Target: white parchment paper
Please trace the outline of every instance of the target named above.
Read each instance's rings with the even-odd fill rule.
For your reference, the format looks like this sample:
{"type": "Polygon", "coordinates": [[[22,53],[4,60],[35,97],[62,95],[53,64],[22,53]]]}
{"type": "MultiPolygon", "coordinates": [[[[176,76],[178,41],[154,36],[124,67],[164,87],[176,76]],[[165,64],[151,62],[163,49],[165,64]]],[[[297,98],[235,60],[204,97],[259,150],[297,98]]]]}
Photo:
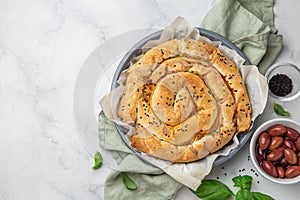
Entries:
{"type": "MultiPolygon", "coordinates": [[[[147,42],[143,48],[151,48],[174,38],[188,38],[200,40],[208,43],[217,47],[236,64],[240,71],[245,82],[253,110],[252,117],[253,122],[257,116],[264,111],[267,100],[268,89],[266,77],[260,74],[256,66],[252,65],[244,65],[244,59],[236,53],[237,52],[222,45],[220,41],[212,41],[205,37],[200,35],[198,29],[192,26],[182,17],[177,17],[173,23],[168,27],[164,29],[159,40],[154,40],[147,42]]],[[[179,182],[194,190],[200,185],[202,180],[210,173],[214,162],[218,156],[224,156],[228,155],[230,151],[239,145],[239,141],[236,134],[231,145],[228,145],[219,151],[200,160],[195,162],[184,164],[171,162],[155,158],[142,152],[143,158],[164,171],[169,175],[179,182]]],[[[109,119],[119,124],[129,130],[128,135],[130,135],[134,132],[134,128],[122,122],[120,118],[117,115],[118,103],[123,93],[124,85],[127,77],[123,73],[118,81],[121,85],[101,99],[100,104],[104,112],[109,119]]],[[[130,143],[129,138],[128,141],[130,143]]]]}

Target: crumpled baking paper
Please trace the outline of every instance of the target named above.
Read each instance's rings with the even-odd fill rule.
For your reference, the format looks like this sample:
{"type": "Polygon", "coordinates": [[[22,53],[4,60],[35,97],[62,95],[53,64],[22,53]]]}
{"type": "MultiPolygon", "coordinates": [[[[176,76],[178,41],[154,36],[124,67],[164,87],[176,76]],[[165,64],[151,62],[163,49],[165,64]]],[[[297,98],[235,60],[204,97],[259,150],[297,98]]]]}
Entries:
{"type": "MultiPolygon", "coordinates": [[[[244,65],[244,59],[233,50],[225,46],[219,41],[212,41],[205,37],[200,35],[198,29],[190,25],[187,20],[181,17],[177,17],[173,23],[162,31],[161,37],[157,40],[153,40],[146,43],[142,49],[148,49],[175,38],[190,38],[206,42],[217,47],[228,57],[234,62],[240,70],[246,86],[253,110],[252,117],[253,122],[257,116],[262,113],[266,105],[268,92],[267,79],[261,74],[259,72],[256,66],[252,65],[244,65]]],[[[200,185],[202,180],[210,173],[214,162],[218,156],[225,156],[229,154],[232,149],[236,148],[239,144],[239,140],[236,133],[233,139],[233,143],[225,146],[225,147],[215,153],[195,162],[189,163],[174,163],[153,157],[145,153],[141,153],[142,157],[147,161],[158,167],[179,182],[194,190],[200,185]]],[[[120,118],[117,115],[118,103],[123,93],[124,85],[126,81],[126,75],[122,73],[118,82],[121,85],[115,89],[101,99],[100,104],[104,112],[109,119],[129,130],[128,131],[127,136],[129,136],[134,132],[134,128],[122,122],[120,118]]],[[[130,145],[130,140],[128,137],[128,142],[130,145]]]]}

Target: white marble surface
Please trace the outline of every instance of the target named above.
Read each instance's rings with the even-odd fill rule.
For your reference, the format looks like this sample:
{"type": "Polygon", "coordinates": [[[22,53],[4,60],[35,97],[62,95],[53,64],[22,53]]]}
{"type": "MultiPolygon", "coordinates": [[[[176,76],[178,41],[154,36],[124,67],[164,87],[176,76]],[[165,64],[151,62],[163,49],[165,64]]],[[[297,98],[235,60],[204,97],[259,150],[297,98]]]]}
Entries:
{"type": "MultiPolygon", "coordinates": [[[[92,158],[81,143],[76,131],[73,116],[73,94],[77,76],[84,62],[94,49],[106,41],[120,34],[130,31],[143,28],[159,28],[167,26],[179,15],[183,16],[196,26],[200,23],[207,10],[216,2],[215,0],[203,1],[181,1],[111,0],[100,1],[92,0],[32,0],[28,1],[6,0],[0,0],[0,7],[0,114],[0,160],[0,199],[8,200],[31,199],[53,199],[76,200],[83,199],[96,200],[103,198],[103,184],[109,169],[106,165],[94,172],[91,168],[93,162],[92,158]]],[[[279,31],[284,37],[284,47],[276,63],[283,62],[290,62],[300,65],[300,39],[299,2],[295,0],[276,1],[275,10],[275,24],[279,31]]],[[[218,177],[231,185],[231,178],[246,166],[246,172],[255,177],[254,189],[271,194],[277,199],[281,199],[289,195],[289,199],[297,199],[299,184],[286,187],[272,184],[261,177],[257,177],[250,170],[252,166],[251,162],[247,161],[248,149],[244,148],[242,152],[233,158],[231,164],[227,163],[221,167],[214,169],[210,177],[214,178],[218,177]]],[[[292,118],[300,122],[299,99],[286,103],[282,103],[288,110],[292,111],[292,118]]],[[[176,199],[197,199],[184,187],[179,193],[176,199]]],[[[259,122],[275,117],[273,113],[266,111],[259,122]]]]}

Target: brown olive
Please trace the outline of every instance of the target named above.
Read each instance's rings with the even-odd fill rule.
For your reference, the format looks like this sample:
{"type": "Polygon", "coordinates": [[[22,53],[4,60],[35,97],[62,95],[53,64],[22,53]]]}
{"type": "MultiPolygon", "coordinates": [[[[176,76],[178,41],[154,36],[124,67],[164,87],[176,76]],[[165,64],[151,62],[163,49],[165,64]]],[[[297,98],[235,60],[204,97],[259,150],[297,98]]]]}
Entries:
{"type": "Polygon", "coordinates": [[[259,145],[262,150],[266,150],[269,146],[271,142],[270,136],[267,132],[263,132],[259,137],[259,145]]]}
{"type": "Polygon", "coordinates": [[[282,158],[284,159],[281,159],[280,164],[281,166],[285,167],[289,165],[288,160],[287,162],[286,158],[282,158]]]}
{"type": "Polygon", "coordinates": [[[267,157],[268,160],[274,162],[276,162],[280,160],[284,157],[284,152],[283,154],[284,147],[280,147],[282,148],[275,149],[268,154],[267,157]]]}
{"type": "Polygon", "coordinates": [[[269,150],[271,150],[271,151],[281,146],[283,142],[283,138],[278,136],[276,136],[272,138],[271,141],[270,145],[269,146],[269,150]]]}
{"type": "Polygon", "coordinates": [[[277,166],[278,177],[280,178],[284,178],[285,176],[285,171],[283,167],[281,166],[277,166]]]}
{"type": "Polygon", "coordinates": [[[276,178],[277,176],[278,178],[278,173],[276,168],[274,164],[271,162],[267,160],[264,160],[262,163],[262,167],[265,172],[271,176],[276,178]]]}
{"type": "Polygon", "coordinates": [[[285,138],[286,137],[292,140],[296,140],[299,136],[299,135],[298,131],[295,130],[291,128],[287,128],[287,130],[285,134],[285,138]]]}
{"type": "Polygon", "coordinates": [[[297,149],[294,143],[290,140],[285,139],[283,142],[283,146],[284,146],[296,152],[297,150],[297,149]]]}
{"type": "Polygon", "coordinates": [[[261,162],[266,159],[266,152],[262,150],[261,149],[259,145],[256,146],[256,151],[255,156],[256,154],[256,159],[260,162],[261,162]]]}
{"type": "Polygon", "coordinates": [[[292,166],[288,168],[287,169],[285,173],[285,176],[288,178],[293,178],[299,175],[300,175],[300,166],[292,166]]]}
{"type": "Polygon", "coordinates": [[[296,144],[295,144],[298,150],[300,151],[300,137],[298,137],[296,141],[296,144]]]}
{"type": "Polygon", "coordinates": [[[269,135],[272,136],[282,136],[286,131],[287,130],[286,127],[283,126],[278,124],[279,125],[275,125],[271,127],[268,131],[269,135]]]}
{"type": "Polygon", "coordinates": [[[297,163],[298,159],[296,153],[292,150],[288,148],[287,148],[283,150],[284,154],[285,157],[288,163],[292,165],[297,163]]]}

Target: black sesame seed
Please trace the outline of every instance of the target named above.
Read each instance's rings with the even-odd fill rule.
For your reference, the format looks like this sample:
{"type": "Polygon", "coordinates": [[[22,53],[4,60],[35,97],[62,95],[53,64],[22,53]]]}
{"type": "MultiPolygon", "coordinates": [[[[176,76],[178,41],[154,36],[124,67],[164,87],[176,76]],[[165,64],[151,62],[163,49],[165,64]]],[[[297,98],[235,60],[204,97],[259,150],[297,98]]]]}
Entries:
{"type": "Polygon", "coordinates": [[[272,93],[278,96],[285,96],[291,92],[293,88],[293,84],[292,81],[287,75],[283,74],[276,74],[270,79],[269,83],[269,87],[272,93]]]}

